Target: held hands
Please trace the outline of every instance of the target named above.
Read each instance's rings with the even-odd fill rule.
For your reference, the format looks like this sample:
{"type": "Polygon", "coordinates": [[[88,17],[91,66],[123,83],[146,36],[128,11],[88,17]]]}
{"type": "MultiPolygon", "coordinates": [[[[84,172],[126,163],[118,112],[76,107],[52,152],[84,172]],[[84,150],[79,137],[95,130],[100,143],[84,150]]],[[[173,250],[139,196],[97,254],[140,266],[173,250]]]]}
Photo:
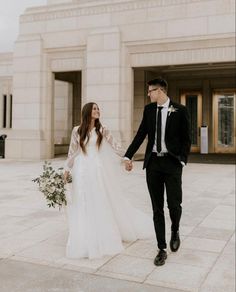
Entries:
{"type": "Polygon", "coordinates": [[[69,172],[70,171],[65,171],[63,177],[65,185],[68,181],[69,173],[69,172]]]}
{"type": "Polygon", "coordinates": [[[125,160],[124,163],[125,163],[125,167],[126,171],[131,171],[133,168],[132,160],[125,160]]]}

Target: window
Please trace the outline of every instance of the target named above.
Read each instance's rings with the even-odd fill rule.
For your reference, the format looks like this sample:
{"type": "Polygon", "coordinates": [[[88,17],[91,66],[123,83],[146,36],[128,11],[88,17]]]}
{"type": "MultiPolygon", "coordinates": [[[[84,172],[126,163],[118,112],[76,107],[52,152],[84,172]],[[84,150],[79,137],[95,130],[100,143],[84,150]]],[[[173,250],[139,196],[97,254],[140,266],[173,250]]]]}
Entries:
{"type": "Polygon", "coordinates": [[[3,95],[3,128],[6,128],[7,126],[7,95],[3,95]]]}
{"type": "Polygon", "coordinates": [[[12,128],[12,93],[10,96],[10,123],[9,127],[12,128]]]}
{"type": "Polygon", "coordinates": [[[12,128],[12,94],[9,95],[5,94],[4,96],[3,94],[2,105],[2,120],[0,122],[1,123],[3,128],[12,128]]]}

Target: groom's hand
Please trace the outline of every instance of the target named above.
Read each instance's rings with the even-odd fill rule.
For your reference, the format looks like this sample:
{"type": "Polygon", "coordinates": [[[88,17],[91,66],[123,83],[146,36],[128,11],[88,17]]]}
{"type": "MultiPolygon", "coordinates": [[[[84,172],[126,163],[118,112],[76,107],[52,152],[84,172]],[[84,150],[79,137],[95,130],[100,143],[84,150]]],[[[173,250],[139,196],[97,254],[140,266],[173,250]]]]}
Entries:
{"type": "Polygon", "coordinates": [[[131,171],[133,167],[132,160],[125,160],[125,168],[127,171],[131,171]]]}

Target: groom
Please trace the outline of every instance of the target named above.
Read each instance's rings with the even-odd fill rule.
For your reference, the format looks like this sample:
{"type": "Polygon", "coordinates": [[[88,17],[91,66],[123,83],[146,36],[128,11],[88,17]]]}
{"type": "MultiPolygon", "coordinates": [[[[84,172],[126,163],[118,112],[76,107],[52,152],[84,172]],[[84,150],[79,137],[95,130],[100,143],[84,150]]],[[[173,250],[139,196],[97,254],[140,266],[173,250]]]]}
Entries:
{"type": "Polygon", "coordinates": [[[153,211],[153,218],[157,242],[159,250],[157,255],[154,260],[155,265],[160,266],[164,264],[167,257],[166,248],[164,207],[164,188],[166,189],[167,201],[171,223],[171,234],[170,247],[171,251],[176,252],[180,245],[179,226],[182,210],[181,204],[182,202],[182,168],[186,164],[191,145],[190,130],[189,115],[185,106],[172,102],[167,95],[168,83],[160,77],[148,82],[148,95],[152,102],[145,106],[142,120],[137,133],[125,154],[125,167],[127,171],[131,171],[133,167],[131,159],[147,136],[148,138],[143,168],[146,169],[146,180],[151,199],[153,211]]]}

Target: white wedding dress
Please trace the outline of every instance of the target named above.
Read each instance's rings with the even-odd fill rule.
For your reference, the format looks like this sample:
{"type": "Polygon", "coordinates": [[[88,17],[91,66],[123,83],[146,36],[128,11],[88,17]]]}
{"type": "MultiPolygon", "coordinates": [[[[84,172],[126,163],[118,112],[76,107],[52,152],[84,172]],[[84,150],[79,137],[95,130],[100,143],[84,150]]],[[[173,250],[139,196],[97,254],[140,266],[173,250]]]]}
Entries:
{"type": "Polygon", "coordinates": [[[87,154],[84,154],[80,148],[78,141],[79,137],[78,132],[78,127],[75,127],[72,132],[71,141],[68,156],[65,166],[65,170],[71,170],[72,176],[72,181],[71,199],[67,206],[69,229],[69,236],[66,249],[66,255],[70,258],[99,258],[105,255],[115,255],[124,249],[121,241],[133,241],[143,238],[151,238],[154,234],[154,229],[151,217],[132,206],[125,197],[125,194],[122,189],[122,178],[121,159],[116,153],[121,150],[107,129],[103,127],[103,140],[99,150],[96,145],[97,135],[94,128],[91,132],[89,141],[86,146],[87,154]]]}

